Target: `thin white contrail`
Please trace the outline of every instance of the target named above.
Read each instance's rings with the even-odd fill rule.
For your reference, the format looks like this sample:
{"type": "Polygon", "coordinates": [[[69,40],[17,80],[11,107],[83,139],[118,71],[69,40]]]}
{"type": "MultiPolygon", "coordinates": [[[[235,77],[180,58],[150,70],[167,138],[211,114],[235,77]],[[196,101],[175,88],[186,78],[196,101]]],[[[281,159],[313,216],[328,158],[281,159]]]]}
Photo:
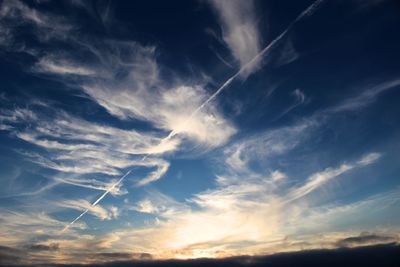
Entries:
{"type": "Polygon", "coordinates": [[[95,206],[112,190],[118,185],[119,185],[126,176],[129,175],[132,170],[130,170],[125,174],[115,183],[102,194],[96,201],[91,204],[91,207],[85,210],[69,224],[61,231],[63,232],[66,230],[78,220],[90,210],[90,208],[95,206]]]}
{"type": "MultiPolygon", "coordinates": [[[[272,41],[260,52],[251,60],[239,69],[240,70],[223,83],[215,92],[198,107],[197,107],[180,126],[184,126],[192,120],[194,116],[210,102],[215,98],[226,88],[239,76],[254,65],[262,58],[271,51],[271,50],[293,27],[296,23],[305,17],[313,14],[325,0],[317,0],[306,9],[293,21],[289,25],[283,32],[272,41]]],[[[91,207],[95,206],[112,190],[123,181],[123,179],[133,170],[131,169],[125,174],[114,184],[101,195],[96,201],[92,203],[91,207]]],[[[62,232],[66,230],[89,211],[89,208],[84,211],[69,224],[64,228],[62,232]]],[[[167,141],[180,132],[172,130],[167,136],[160,141],[160,143],[167,141]]],[[[145,154],[141,160],[141,161],[145,160],[149,156],[145,154]]]]}
{"type": "MultiPolygon", "coordinates": [[[[288,32],[292,29],[295,24],[303,18],[311,15],[317,10],[320,5],[324,0],[317,0],[306,9],[293,21],[289,25],[283,32],[272,41],[260,52],[251,60],[243,66],[242,66],[240,70],[232,76],[220,87],[206,100],[199,107],[193,111],[189,117],[182,123],[182,126],[186,126],[187,123],[202,109],[210,102],[215,98],[227,87],[239,76],[254,65],[272,49],[288,32]]],[[[161,141],[165,141],[175,136],[178,132],[174,130],[166,137],[161,141]]]]}

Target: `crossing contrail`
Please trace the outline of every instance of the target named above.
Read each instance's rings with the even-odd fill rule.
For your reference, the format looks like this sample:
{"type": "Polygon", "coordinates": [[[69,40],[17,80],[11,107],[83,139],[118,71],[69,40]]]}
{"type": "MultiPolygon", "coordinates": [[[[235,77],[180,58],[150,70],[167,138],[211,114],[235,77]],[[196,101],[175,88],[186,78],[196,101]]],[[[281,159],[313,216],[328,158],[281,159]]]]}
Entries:
{"type": "MultiPolygon", "coordinates": [[[[193,118],[201,110],[209,103],[214,99],[226,88],[239,76],[249,69],[254,65],[262,58],[270,52],[277,44],[294,26],[298,22],[305,17],[312,15],[320,6],[325,0],[318,0],[313,3],[299,15],[296,19],[292,21],[284,31],[273,40],[261,51],[251,60],[239,69],[239,71],[237,72],[228,79],[207,99],[189,115],[185,121],[180,126],[186,126],[193,118]]],[[[127,175],[129,175],[132,169],[126,173],[115,183],[100,196],[96,201],[91,204],[91,208],[95,206],[112,190],[122,182],[127,175]]],[[[66,230],[77,221],[87,213],[91,209],[89,208],[84,211],[63,229],[62,232],[66,230]]],[[[161,139],[160,143],[167,141],[179,133],[180,131],[172,130],[165,138],[161,139]]],[[[141,161],[145,160],[149,155],[144,155],[141,161]]]]}

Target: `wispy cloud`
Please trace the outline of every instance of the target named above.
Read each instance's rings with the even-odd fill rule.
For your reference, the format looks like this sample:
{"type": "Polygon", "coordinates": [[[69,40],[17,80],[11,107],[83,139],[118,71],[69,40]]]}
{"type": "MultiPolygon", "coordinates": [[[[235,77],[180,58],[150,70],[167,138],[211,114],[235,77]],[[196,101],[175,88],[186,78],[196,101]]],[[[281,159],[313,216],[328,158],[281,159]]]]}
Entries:
{"type": "MultiPolygon", "coordinates": [[[[254,1],[239,1],[209,0],[210,3],[217,13],[221,22],[222,32],[222,38],[229,48],[232,54],[239,64],[241,68],[251,61],[256,55],[258,55],[261,49],[261,35],[258,29],[257,21],[258,21],[255,5],[254,1]]],[[[242,74],[243,76],[247,76],[253,71],[249,69],[247,72],[242,74]]]]}
{"type": "MultiPolygon", "coordinates": [[[[151,224],[138,229],[126,229],[115,234],[121,237],[121,242],[131,242],[134,250],[141,251],[145,250],[157,257],[165,258],[169,255],[176,257],[201,257],[220,256],[219,251],[235,254],[259,253],[295,250],[301,248],[333,248],[342,246],[339,241],[358,233],[350,232],[337,232],[326,222],[343,219],[341,223],[352,225],[352,222],[342,218],[351,218],[350,214],[355,213],[373,217],[383,209],[392,208],[399,200],[398,190],[388,194],[377,195],[370,199],[364,200],[350,204],[327,206],[316,203],[304,207],[304,203],[296,202],[289,204],[283,204],[285,196],[280,196],[282,191],[271,190],[269,183],[262,183],[260,179],[258,184],[244,182],[240,184],[225,186],[201,193],[189,201],[196,203],[199,207],[190,210],[186,205],[170,205],[178,209],[171,212],[161,206],[157,206],[151,193],[148,199],[140,201],[136,206],[135,210],[160,216],[163,220],[156,220],[151,224]],[[322,228],[325,235],[319,234],[322,228]],[[361,211],[366,209],[370,211],[366,213],[361,211]]],[[[395,228],[390,228],[378,235],[391,236],[389,241],[398,240],[395,234],[395,228]]],[[[374,229],[367,224],[358,229],[374,229]]],[[[375,243],[385,242],[382,240],[375,243]]]]}
{"type": "Polygon", "coordinates": [[[57,202],[60,207],[72,209],[80,211],[83,211],[88,209],[91,214],[97,217],[102,220],[110,220],[115,218],[119,215],[115,207],[106,208],[99,205],[92,206],[91,203],[86,200],[82,199],[80,200],[68,200],[57,202]]]}
{"type": "Polygon", "coordinates": [[[344,163],[337,168],[329,168],[321,172],[316,173],[309,177],[303,185],[290,191],[287,197],[287,201],[292,201],[301,198],[305,196],[329,181],[330,180],[343,174],[357,167],[361,167],[366,166],[375,162],[381,157],[381,153],[370,153],[356,162],[348,164],[344,163]]]}
{"type": "Polygon", "coordinates": [[[15,28],[28,25],[36,35],[39,40],[60,39],[64,39],[66,34],[74,27],[71,24],[58,16],[54,16],[49,14],[45,14],[19,0],[13,1],[6,0],[1,3],[0,8],[0,31],[3,35],[1,38],[1,45],[4,49],[14,51],[23,51],[33,55],[37,55],[37,49],[33,48],[28,48],[25,43],[20,41],[16,36],[15,28]]]}
{"type": "Polygon", "coordinates": [[[277,120],[283,117],[297,107],[305,103],[306,101],[306,97],[304,93],[299,89],[295,89],[292,93],[291,95],[295,98],[295,102],[278,115],[274,120],[277,120]]]}
{"type": "Polygon", "coordinates": [[[235,171],[239,171],[246,172],[251,171],[249,165],[253,159],[263,159],[266,161],[273,157],[284,154],[293,149],[306,140],[314,132],[318,125],[314,120],[303,120],[293,125],[264,131],[253,136],[249,136],[241,140],[237,141],[231,146],[225,149],[226,164],[235,171]]]}
{"type": "MultiPolygon", "coordinates": [[[[212,93],[205,78],[187,79],[161,63],[158,56],[162,51],[155,46],[127,40],[102,39],[77,30],[77,25],[65,18],[53,20],[53,15],[35,10],[36,4],[6,1],[1,4],[0,33],[5,33],[3,46],[30,54],[34,63],[26,71],[42,78],[55,79],[79,95],[89,106],[97,108],[109,121],[100,123],[93,114],[74,115],[63,110],[64,105],[23,100],[23,104],[4,105],[0,110],[0,128],[19,141],[14,150],[27,161],[22,163],[39,169],[46,181],[33,180],[32,192],[17,192],[9,196],[20,211],[0,210],[0,244],[27,248],[27,259],[33,262],[92,263],[96,255],[104,262],[121,252],[119,259],[158,257],[202,257],[265,253],[314,247],[353,246],[399,240],[391,232],[361,235],[357,232],[339,233],[326,222],[337,222],[347,225],[353,225],[342,218],[356,212],[368,216],[388,207],[393,208],[399,203],[398,189],[363,200],[347,200],[327,204],[321,195],[335,182],[351,183],[345,179],[363,168],[369,169],[382,158],[383,153],[372,152],[356,157],[334,159],[327,165],[307,161],[307,151],[300,151],[296,164],[303,164],[300,172],[288,168],[289,152],[306,147],[319,137],[319,131],[335,115],[364,108],[384,92],[400,85],[397,79],[369,88],[356,96],[287,125],[265,129],[233,138],[241,129],[234,123],[216,98],[239,78],[246,78],[260,67],[262,62],[279,45],[282,49],[275,64],[286,64],[299,56],[287,37],[298,22],[314,13],[324,1],[316,1],[307,8],[280,34],[263,48],[254,1],[231,1],[209,0],[221,20],[223,38],[240,68],[212,93]],[[168,172],[173,155],[194,150],[216,153],[207,166],[216,168],[215,182],[208,189],[193,193],[179,201],[169,194],[144,187],[162,178],[168,172]],[[86,225],[79,220],[87,213],[102,221],[128,217],[131,213],[144,213],[145,223],[126,221],[126,227],[119,228],[110,221],[111,232],[92,235],[97,229],[86,230],[86,225]],[[30,48],[13,40],[21,25],[32,30],[38,42],[47,49],[30,48]],[[128,197],[128,189],[137,202],[124,206],[108,205],[101,202],[109,195],[128,197]],[[59,186],[81,190],[66,191],[62,201],[54,196],[59,186]],[[49,39],[57,39],[58,49],[52,49],[49,39]],[[72,209],[72,222],[64,213],[72,209]],[[22,205],[22,198],[26,198],[33,203],[22,205]],[[320,235],[322,227],[327,235],[320,235]],[[46,213],[41,209],[46,202],[46,213]],[[72,195],[78,198],[64,199],[72,195]]],[[[97,18],[107,28],[110,6],[98,7],[100,15],[85,2],[73,2],[97,18]]],[[[295,101],[281,113],[280,118],[308,100],[308,90],[297,89],[292,92],[295,101]]],[[[366,223],[359,231],[372,227],[366,223]]]]}
{"type": "Polygon", "coordinates": [[[165,218],[171,218],[180,213],[187,212],[190,210],[188,205],[179,202],[168,196],[157,191],[153,190],[149,192],[147,197],[141,200],[133,206],[128,206],[128,209],[133,210],[144,213],[148,213],[165,218]]]}
{"type": "Polygon", "coordinates": [[[87,76],[94,75],[96,71],[83,67],[74,65],[66,61],[61,61],[57,62],[48,58],[43,58],[36,64],[35,69],[36,70],[40,72],[53,74],[66,75],[76,75],[87,76]]]}
{"type": "Polygon", "coordinates": [[[362,108],[372,102],[382,93],[389,90],[398,88],[400,85],[400,79],[390,79],[392,80],[385,81],[374,86],[368,86],[371,88],[366,89],[360,94],[354,97],[345,100],[341,103],[334,107],[327,111],[334,112],[339,112],[356,110],[362,108]]]}
{"type": "MultiPolygon", "coordinates": [[[[46,213],[45,213],[36,207],[25,207],[25,209],[17,211],[12,211],[5,209],[0,209],[1,219],[1,228],[0,241],[2,245],[11,246],[18,246],[23,243],[27,243],[36,238],[41,237],[56,239],[59,237],[59,230],[64,224],[64,222],[58,220],[46,213]]],[[[82,229],[87,226],[83,223],[78,223],[64,235],[69,238],[76,236],[76,229],[82,229]]]]}

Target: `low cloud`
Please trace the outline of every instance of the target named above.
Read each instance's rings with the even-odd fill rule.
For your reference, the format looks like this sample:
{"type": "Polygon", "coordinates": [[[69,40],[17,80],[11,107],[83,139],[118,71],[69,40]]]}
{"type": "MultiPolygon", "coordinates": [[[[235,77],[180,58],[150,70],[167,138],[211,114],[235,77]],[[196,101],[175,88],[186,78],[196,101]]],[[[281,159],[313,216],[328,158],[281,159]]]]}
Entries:
{"type": "Polygon", "coordinates": [[[400,241],[399,236],[397,235],[392,236],[386,235],[382,235],[366,232],[362,232],[359,236],[355,236],[349,237],[342,239],[337,242],[338,247],[353,247],[371,245],[381,244],[394,243],[399,243],[400,241]]]}
{"type": "Polygon", "coordinates": [[[26,247],[29,251],[55,251],[59,250],[59,244],[57,243],[52,243],[48,245],[40,244],[33,244],[26,247]]]}
{"type": "MultiPolygon", "coordinates": [[[[52,264],[52,266],[61,266],[72,267],[85,266],[89,264],[92,266],[116,267],[139,266],[153,267],[172,266],[231,266],[236,267],[251,266],[291,266],[296,265],[305,266],[309,265],[338,266],[378,266],[387,267],[397,266],[399,262],[398,258],[398,254],[400,250],[399,245],[380,245],[358,248],[322,249],[312,249],[294,252],[288,252],[269,255],[251,256],[247,255],[214,259],[210,259],[204,258],[200,259],[180,260],[154,260],[150,254],[146,253],[84,253],[74,255],[78,258],[83,260],[74,264],[52,264]]],[[[9,266],[41,266],[33,261],[26,260],[22,258],[23,252],[6,247],[0,247],[0,263],[9,266]],[[11,257],[10,252],[13,253],[11,257]]]]}

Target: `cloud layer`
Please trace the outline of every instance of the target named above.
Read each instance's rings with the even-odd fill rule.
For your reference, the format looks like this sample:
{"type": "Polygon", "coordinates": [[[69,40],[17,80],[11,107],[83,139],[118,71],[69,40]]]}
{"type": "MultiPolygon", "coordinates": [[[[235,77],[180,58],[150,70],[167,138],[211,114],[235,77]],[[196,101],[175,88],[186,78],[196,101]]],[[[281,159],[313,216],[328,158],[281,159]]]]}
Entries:
{"type": "MultiPolygon", "coordinates": [[[[400,192],[396,181],[398,144],[397,111],[393,102],[400,85],[398,76],[386,74],[370,80],[361,81],[356,74],[354,83],[345,84],[347,77],[338,77],[329,64],[329,80],[319,59],[331,51],[311,37],[328,23],[320,18],[335,8],[324,8],[328,1],[307,2],[298,16],[284,14],[278,34],[269,40],[261,33],[262,2],[209,0],[192,14],[208,14],[205,21],[190,18],[186,24],[167,13],[172,24],[160,31],[150,31],[152,23],[161,27],[160,21],[144,22],[149,28],[143,36],[133,9],[123,8],[130,3],[22,1],[3,1],[0,5],[0,57],[13,66],[5,70],[4,91],[0,93],[0,148],[3,186],[0,191],[0,257],[7,259],[6,264],[66,264],[178,258],[228,257],[242,255],[261,255],[300,250],[349,248],[399,242],[398,229],[400,192]],[[223,45],[212,50],[221,60],[228,49],[233,59],[216,66],[214,61],[203,57],[210,49],[201,41],[179,39],[188,34],[186,26],[192,31],[200,29],[199,36],[207,29],[223,45]],[[114,12],[128,15],[130,23],[113,17],[114,12]],[[221,36],[211,30],[216,24],[221,26],[221,36]],[[178,56],[186,57],[189,72],[178,56]]],[[[338,50],[343,44],[328,44],[338,50]]]]}

